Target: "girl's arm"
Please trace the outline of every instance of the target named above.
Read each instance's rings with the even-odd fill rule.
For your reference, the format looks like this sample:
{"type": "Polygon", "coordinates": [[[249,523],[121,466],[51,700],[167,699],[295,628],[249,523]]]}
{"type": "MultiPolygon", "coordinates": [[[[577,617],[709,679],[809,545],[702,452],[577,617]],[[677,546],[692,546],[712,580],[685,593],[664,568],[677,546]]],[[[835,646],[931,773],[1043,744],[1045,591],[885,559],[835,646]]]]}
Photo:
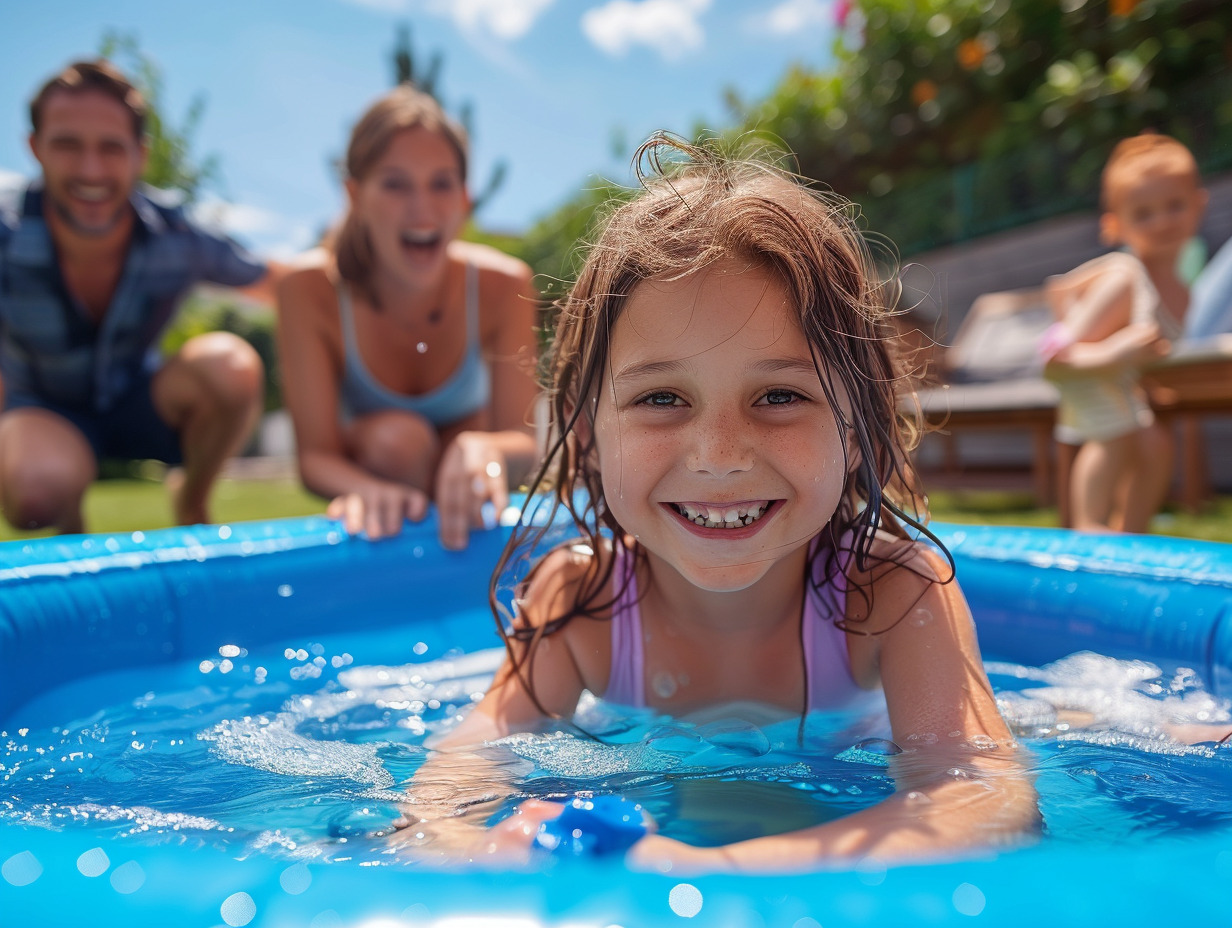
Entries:
{"type": "MultiPolygon", "coordinates": [[[[491,830],[485,824],[496,807],[514,794],[512,783],[524,765],[488,744],[515,732],[533,731],[543,725],[547,718],[518,679],[512,658],[506,657],[485,697],[456,728],[431,745],[433,751],[406,787],[406,798],[393,840],[404,848],[414,848],[415,857],[492,859],[505,864],[527,857],[530,841],[526,828],[537,829],[539,819],[554,817],[557,807],[553,804],[527,802],[517,815],[491,830]]],[[[586,684],[567,628],[533,645],[533,658],[525,665],[540,705],[554,716],[569,719],[586,684]]],[[[520,618],[531,628],[541,627],[551,616],[559,615],[575,590],[585,557],[565,548],[549,555],[537,570],[524,600],[519,603],[520,618]]],[[[530,646],[524,642],[512,642],[514,653],[520,661],[530,646]]]]}
{"type": "Polygon", "coordinates": [[[1114,262],[1102,270],[1073,279],[1075,271],[1048,286],[1049,298],[1059,319],[1057,326],[1066,333],[1063,340],[1052,339],[1052,347],[1045,348],[1045,374],[1055,380],[1130,365],[1139,365],[1163,356],[1169,345],[1161,339],[1158,327],[1153,324],[1133,322],[1133,305],[1141,275],[1129,262],[1134,259],[1126,257],[1126,262],[1114,262]]]}
{"type": "Polygon", "coordinates": [[[413,488],[376,477],[351,461],[345,452],[339,412],[340,369],[336,347],[339,340],[337,298],[324,266],[329,259],[322,256],[318,265],[299,269],[283,278],[277,286],[278,329],[277,336],[284,400],[295,430],[297,462],[302,482],[309,491],[333,501],[328,514],[344,518],[351,533],[364,530],[375,539],[399,531],[404,517],[419,521],[427,510],[427,495],[413,488]],[[360,509],[348,512],[338,498],[346,494],[363,503],[360,509]]]}
{"type": "Polygon", "coordinates": [[[440,511],[442,542],[451,549],[465,546],[468,528],[483,524],[482,506],[490,501],[499,513],[509,504],[508,485],[519,486],[536,462],[539,452],[534,419],[539,390],[535,380],[537,311],[540,303],[528,265],[487,248],[465,245],[465,256],[480,268],[481,330],[482,350],[491,372],[491,398],[480,427],[460,433],[447,442],[437,473],[435,495],[440,511]]]}
{"type": "MultiPolygon", "coordinates": [[[[838,820],[794,832],[754,839],[716,848],[695,848],[651,834],[633,847],[630,860],[651,870],[670,863],[673,869],[726,870],[742,872],[808,870],[834,862],[851,863],[867,856],[882,861],[943,857],[959,851],[1017,840],[1037,829],[1039,818],[1035,795],[1023,757],[999,715],[983,668],[969,611],[957,585],[929,582],[907,569],[893,569],[877,581],[865,627],[880,634],[864,641],[874,644],[895,741],[905,750],[890,762],[897,792],[881,803],[838,820]]],[[[915,568],[933,577],[943,572],[939,557],[922,550],[915,557],[915,568]]]]}

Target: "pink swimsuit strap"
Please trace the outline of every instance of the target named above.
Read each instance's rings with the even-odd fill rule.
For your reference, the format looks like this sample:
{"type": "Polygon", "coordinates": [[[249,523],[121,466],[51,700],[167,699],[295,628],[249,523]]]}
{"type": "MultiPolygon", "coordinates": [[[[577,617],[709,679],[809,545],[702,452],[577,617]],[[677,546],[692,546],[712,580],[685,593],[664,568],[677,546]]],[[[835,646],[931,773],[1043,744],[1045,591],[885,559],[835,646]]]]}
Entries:
{"type": "MultiPolygon", "coordinates": [[[[802,628],[809,710],[825,710],[845,704],[862,691],[851,675],[846,633],[835,624],[835,618],[845,615],[846,591],[839,581],[843,579],[849,554],[849,539],[845,536],[831,574],[825,574],[825,563],[820,561],[816,568],[822,581],[818,592],[810,587],[806,592],[802,628]]],[[[617,591],[611,614],[611,666],[608,685],[603,697],[608,702],[640,708],[645,706],[643,637],[634,560],[621,546],[616,546],[613,576],[617,591]]]]}

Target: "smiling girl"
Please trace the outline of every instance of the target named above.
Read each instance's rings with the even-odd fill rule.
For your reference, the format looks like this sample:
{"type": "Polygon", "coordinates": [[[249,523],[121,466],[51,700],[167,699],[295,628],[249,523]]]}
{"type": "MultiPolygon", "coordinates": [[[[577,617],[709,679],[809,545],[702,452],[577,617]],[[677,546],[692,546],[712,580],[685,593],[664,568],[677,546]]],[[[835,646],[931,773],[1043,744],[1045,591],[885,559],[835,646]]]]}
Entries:
{"type": "Polygon", "coordinates": [[[310,266],[289,276],[279,288],[279,344],[285,399],[294,423],[300,474],[307,489],[332,500],[329,514],[343,518],[348,530],[377,538],[398,532],[405,518],[422,519],[430,499],[439,505],[442,543],[451,548],[464,547],[469,529],[483,524],[484,505],[507,506],[510,477],[516,484],[537,454],[530,414],[536,397],[533,344],[537,299],[526,264],[490,248],[457,240],[469,214],[466,135],[430,97],[404,84],[376,102],[354,127],[345,161],[348,210],[338,230],[310,266]]]}
{"type": "MultiPolygon", "coordinates": [[[[894,796],[843,819],[718,847],[695,847],[649,832],[628,849],[634,865],[668,869],[792,870],[869,856],[897,859],[1004,842],[1034,829],[1038,818],[1033,794],[982,667],[971,617],[944,551],[915,537],[927,501],[905,489],[906,425],[898,417],[885,294],[848,206],[764,164],[731,161],[661,136],[638,153],[655,168],[640,196],[615,211],[561,309],[551,365],[554,448],[535,485],[554,488],[555,505],[569,510],[582,537],[535,560],[504,634],[509,656],[482,702],[439,747],[458,750],[572,715],[584,690],[615,703],[681,715],[743,710],[750,703],[783,717],[843,707],[881,691],[896,744],[894,796]]],[[[474,853],[517,854],[541,838],[562,806],[533,799],[480,837],[474,853]]],[[[536,518],[515,531],[498,574],[527,560],[546,537],[536,518]]],[[[405,821],[417,822],[422,800],[412,781],[405,821]]]]}

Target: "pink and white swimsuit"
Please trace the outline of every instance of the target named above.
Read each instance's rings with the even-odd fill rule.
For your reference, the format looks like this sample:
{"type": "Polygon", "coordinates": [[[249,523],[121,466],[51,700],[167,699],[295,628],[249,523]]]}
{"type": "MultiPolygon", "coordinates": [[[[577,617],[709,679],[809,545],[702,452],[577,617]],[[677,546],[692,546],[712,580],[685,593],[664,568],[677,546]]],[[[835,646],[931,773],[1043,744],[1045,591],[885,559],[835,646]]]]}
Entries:
{"type": "MultiPolygon", "coordinates": [[[[806,591],[803,613],[802,639],[806,673],[807,701],[810,711],[840,708],[865,691],[856,684],[851,673],[846,633],[834,623],[845,614],[846,591],[835,581],[841,575],[850,554],[845,550],[840,553],[832,573],[824,578],[818,592],[810,586],[806,591]]],[[[628,576],[611,609],[611,667],[608,685],[603,697],[606,701],[638,708],[645,707],[644,645],[636,579],[632,561],[623,547],[618,546],[614,577],[628,576]]],[[[818,562],[818,571],[824,570],[824,565],[818,562]]]]}

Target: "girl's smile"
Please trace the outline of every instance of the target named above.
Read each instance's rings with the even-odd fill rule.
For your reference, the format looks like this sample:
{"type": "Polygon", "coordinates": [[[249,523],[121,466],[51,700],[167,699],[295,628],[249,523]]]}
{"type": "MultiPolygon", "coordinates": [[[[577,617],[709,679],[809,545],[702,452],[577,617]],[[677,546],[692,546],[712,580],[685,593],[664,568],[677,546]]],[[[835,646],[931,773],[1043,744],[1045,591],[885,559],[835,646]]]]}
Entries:
{"type": "Polygon", "coordinates": [[[622,527],[640,541],[654,560],[660,558],[697,586],[713,591],[745,589],[759,581],[775,564],[792,555],[802,556],[806,544],[831,517],[841,498],[847,471],[843,435],[823,388],[810,346],[796,320],[797,313],[785,288],[770,271],[731,256],[677,281],[650,280],[635,287],[612,331],[608,375],[596,407],[595,431],[606,503],[622,527]]]}

